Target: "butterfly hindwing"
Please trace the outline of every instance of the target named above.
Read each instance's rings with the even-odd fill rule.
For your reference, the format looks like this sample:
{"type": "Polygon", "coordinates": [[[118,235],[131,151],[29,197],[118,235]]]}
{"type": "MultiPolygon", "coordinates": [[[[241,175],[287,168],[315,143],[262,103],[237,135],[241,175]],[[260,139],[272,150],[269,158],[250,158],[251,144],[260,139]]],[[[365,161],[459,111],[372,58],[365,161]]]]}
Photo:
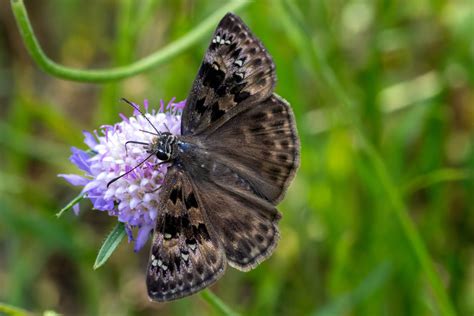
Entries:
{"type": "MultiPolygon", "coordinates": [[[[209,219],[225,250],[226,258],[231,266],[243,271],[248,271],[270,256],[277,244],[279,237],[279,233],[277,225],[281,215],[272,204],[256,196],[237,183],[233,188],[222,186],[220,182],[206,181],[200,184],[203,190],[202,201],[209,215],[209,219]]],[[[232,178],[232,171],[224,166],[213,164],[216,176],[221,179],[232,178]]]]}
{"type": "Polygon", "coordinates": [[[241,109],[240,104],[252,104],[263,100],[271,95],[276,81],[273,61],[261,42],[255,37],[239,17],[229,12],[220,22],[213,36],[198,73],[194,82],[183,113],[182,124],[182,135],[199,134],[206,131],[209,126],[218,124],[241,109]]]}
{"type": "Polygon", "coordinates": [[[226,260],[221,244],[208,220],[201,201],[191,182],[179,167],[173,166],[168,169],[163,190],[160,196],[161,205],[156,223],[147,272],[147,287],[150,298],[157,301],[166,301],[180,298],[194,293],[206,287],[216,281],[223,274],[226,264],[226,260]]]}

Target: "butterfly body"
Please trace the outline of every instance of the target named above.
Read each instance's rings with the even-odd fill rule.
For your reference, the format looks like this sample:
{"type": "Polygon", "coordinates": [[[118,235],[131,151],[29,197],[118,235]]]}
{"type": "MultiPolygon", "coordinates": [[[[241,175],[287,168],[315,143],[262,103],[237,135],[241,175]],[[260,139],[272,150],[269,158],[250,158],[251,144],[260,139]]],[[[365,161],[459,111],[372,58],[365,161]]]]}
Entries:
{"type": "Polygon", "coordinates": [[[291,107],[286,101],[273,93],[276,80],[273,61],[259,40],[255,38],[239,17],[229,13],[219,23],[187,100],[182,116],[181,135],[159,134],[149,146],[147,152],[156,154],[157,158],[168,163],[168,169],[159,195],[160,205],[156,222],[147,272],[147,285],[150,298],[157,301],[168,301],[192,294],[213,283],[223,275],[227,264],[242,271],[248,271],[270,256],[276,246],[279,236],[277,224],[281,217],[275,206],[283,197],[299,165],[299,141],[291,107]]]}
{"type": "Polygon", "coordinates": [[[176,152],[177,154],[176,145],[177,137],[169,132],[164,132],[155,137],[152,141],[146,148],[146,152],[154,155],[160,160],[164,162],[170,161],[176,158],[176,152]]]}

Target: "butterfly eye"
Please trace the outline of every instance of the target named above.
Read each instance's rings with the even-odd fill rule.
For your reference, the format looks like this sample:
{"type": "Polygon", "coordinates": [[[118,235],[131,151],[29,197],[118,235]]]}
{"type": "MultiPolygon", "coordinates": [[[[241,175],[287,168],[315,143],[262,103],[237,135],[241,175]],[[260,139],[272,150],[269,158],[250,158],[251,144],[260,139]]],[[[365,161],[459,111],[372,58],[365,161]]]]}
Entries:
{"type": "Polygon", "coordinates": [[[169,160],[170,156],[169,154],[161,151],[157,151],[156,153],[156,157],[160,160],[165,161],[169,160]]]}

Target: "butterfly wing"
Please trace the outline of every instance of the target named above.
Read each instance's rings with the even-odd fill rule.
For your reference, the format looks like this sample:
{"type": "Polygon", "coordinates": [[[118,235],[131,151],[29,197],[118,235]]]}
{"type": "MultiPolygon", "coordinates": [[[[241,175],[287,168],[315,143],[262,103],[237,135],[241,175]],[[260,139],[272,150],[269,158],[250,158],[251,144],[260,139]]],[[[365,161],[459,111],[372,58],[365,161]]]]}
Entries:
{"type": "Polygon", "coordinates": [[[271,95],[276,81],[275,74],[275,67],[271,57],[261,43],[251,32],[239,17],[229,12],[220,22],[213,36],[189,95],[183,113],[181,131],[182,135],[196,135],[207,131],[210,126],[217,126],[242,108],[237,105],[258,103],[271,95]]]}
{"type": "Polygon", "coordinates": [[[289,184],[293,178],[299,165],[299,140],[293,115],[290,105],[283,99],[273,94],[271,97],[256,105],[249,106],[244,110],[227,121],[202,140],[203,148],[212,153],[215,159],[235,170],[236,175],[246,182],[255,194],[276,205],[283,197],[289,184]]]}
{"type": "Polygon", "coordinates": [[[231,118],[206,137],[194,136],[189,137],[190,142],[196,142],[182,156],[184,167],[199,189],[202,202],[212,226],[224,248],[228,262],[233,267],[246,271],[253,268],[270,255],[275,247],[279,236],[277,223],[281,216],[275,206],[282,198],[299,165],[299,142],[292,112],[289,104],[278,96],[274,95],[259,104],[250,106],[231,118]]]}
{"type": "Polygon", "coordinates": [[[191,145],[181,154],[182,164],[199,189],[202,202],[212,226],[225,250],[226,258],[231,266],[246,271],[254,267],[270,255],[276,245],[279,236],[277,223],[281,216],[274,207],[282,198],[299,164],[299,142],[292,111],[288,103],[272,93],[276,81],[273,61],[261,43],[238,17],[228,13],[222,20],[217,28],[196,79],[184,110],[182,122],[182,134],[191,145]]]}
{"type": "Polygon", "coordinates": [[[212,225],[225,250],[225,254],[229,264],[233,267],[243,271],[248,271],[270,256],[277,244],[279,237],[277,224],[281,216],[274,205],[254,195],[241,183],[234,183],[234,187],[230,188],[228,183],[232,183],[232,179],[239,181],[230,169],[223,165],[214,164],[216,175],[221,181],[204,181],[199,184],[203,191],[203,203],[212,225]]]}
{"type": "Polygon", "coordinates": [[[182,169],[175,165],[168,168],[163,189],[159,196],[161,205],[158,213],[147,271],[147,285],[149,297],[156,301],[168,301],[190,295],[206,287],[219,279],[224,272],[226,264],[226,260],[221,243],[209,222],[200,197],[192,183],[182,169]]]}

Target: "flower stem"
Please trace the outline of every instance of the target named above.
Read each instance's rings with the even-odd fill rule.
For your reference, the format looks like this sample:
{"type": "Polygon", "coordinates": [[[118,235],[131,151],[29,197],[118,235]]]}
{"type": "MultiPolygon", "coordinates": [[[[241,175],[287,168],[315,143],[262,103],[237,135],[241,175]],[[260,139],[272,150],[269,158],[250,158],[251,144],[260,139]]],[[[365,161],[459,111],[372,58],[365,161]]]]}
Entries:
{"type": "Polygon", "coordinates": [[[200,296],[213,307],[222,314],[225,315],[231,316],[235,316],[240,315],[234,311],[228,306],[218,297],[211,291],[208,289],[204,289],[204,290],[200,292],[200,296]]]}
{"type": "Polygon", "coordinates": [[[55,62],[45,55],[35,35],[23,2],[23,0],[11,0],[11,5],[21,36],[30,55],[42,70],[54,76],[73,81],[103,83],[126,78],[142,72],[164,63],[198,42],[207,35],[222,17],[226,12],[239,10],[250,2],[243,0],[231,1],[217,10],[202,22],[191,30],[185,35],[150,55],[128,65],[112,68],[105,69],[87,70],[76,69],[64,66],[55,62]]]}

